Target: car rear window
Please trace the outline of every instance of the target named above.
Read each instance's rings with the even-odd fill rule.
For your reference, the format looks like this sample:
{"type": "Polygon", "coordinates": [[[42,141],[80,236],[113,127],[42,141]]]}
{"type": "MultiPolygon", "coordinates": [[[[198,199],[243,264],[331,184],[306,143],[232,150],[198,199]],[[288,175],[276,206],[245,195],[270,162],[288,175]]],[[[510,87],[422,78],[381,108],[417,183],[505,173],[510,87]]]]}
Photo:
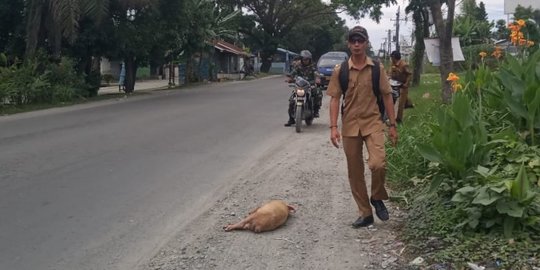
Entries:
{"type": "Polygon", "coordinates": [[[335,66],[336,64],[340,64],[346,59],[342,58],[321,58],[319,61],[318,65],[321,66],[335,66]]]}

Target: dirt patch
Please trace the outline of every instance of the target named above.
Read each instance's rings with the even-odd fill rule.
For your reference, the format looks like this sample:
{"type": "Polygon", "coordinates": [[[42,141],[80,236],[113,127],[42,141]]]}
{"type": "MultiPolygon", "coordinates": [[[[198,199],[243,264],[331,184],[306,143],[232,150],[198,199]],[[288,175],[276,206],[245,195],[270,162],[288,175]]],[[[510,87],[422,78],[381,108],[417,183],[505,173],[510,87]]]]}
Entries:
{"type": "Polygon", "coordinates": [[[358,211],[351,194],[346,174],[345,156],[342,149],[335,149],[329,142],[329,132],[326,124],[320,121],[299,134],[295,134],[291,127],[291,140],[281,144],[263,154],[233,180],[231,186],[225,187],[213,206],[196,218],[161,249],[143,269],[162,270],[183,269],[403,269],[401,258],[404,246],[396,237],[404,215],[395,205],[388,203],[391,219],[384,223],[377,219],[375,225],[368,228],[354,229],[350,225],[358,216],[358,211]],[[274,231],[258,234],[247,231],[224,232],[222,228],[226,224],[235,222],[247,215],[250,210],[271,199],[281,199],[297,207],[297,212],[288,220],[284,226],[274,231]]]}

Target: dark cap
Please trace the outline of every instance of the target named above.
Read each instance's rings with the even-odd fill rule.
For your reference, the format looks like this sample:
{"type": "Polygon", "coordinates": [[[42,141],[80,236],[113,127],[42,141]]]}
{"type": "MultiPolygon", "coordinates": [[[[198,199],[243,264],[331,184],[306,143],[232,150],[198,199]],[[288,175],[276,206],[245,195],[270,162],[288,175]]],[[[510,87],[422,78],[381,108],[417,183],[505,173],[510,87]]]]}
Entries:
{"type": "Polygon", "coordinates": [[[395,58],[395,59],[399,60],[401,59],[401,55],[399,51],[392,51],[390,55],[390,56],[395,58]]]}
{"type": "Polygon", "coordinates": [[[348,35],[348,39],[352,38],[354,36],[359,36],[367,40],[369,39],[367,31],[364,27],[360,26],[355,26],[349,31],[348,35]]]}

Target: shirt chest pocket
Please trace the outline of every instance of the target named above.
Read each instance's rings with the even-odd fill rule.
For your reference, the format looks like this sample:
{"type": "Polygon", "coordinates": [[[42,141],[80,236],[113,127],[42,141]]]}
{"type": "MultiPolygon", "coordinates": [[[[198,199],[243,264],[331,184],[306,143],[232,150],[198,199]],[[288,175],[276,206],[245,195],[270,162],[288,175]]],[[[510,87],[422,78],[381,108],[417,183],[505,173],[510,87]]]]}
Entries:
{"type": "Polygon", "coordinates": [[[361,71],[356,71],[349,73],[348,83],[348,87],[347,91],[345,95],[345,99],[350,101],[354,100],[358,100],[360,95],[360,98],[367,98],[363,95],[367,94],[372,93],[372,75],[371,71],[368,66],[367,68],[361,71]]]}
{"type": "Polygon", "coordinates": [[[371,72],[368,73],[370,74],[365,74],[365,76],[361,76],[356,79],[352,82],[349,83],[354,85],[354,86],[351,92],[355,92],[355,95],[359,95],[362,96],[366,94],[368,94],[372,92],[372,87],[371,72]]]}

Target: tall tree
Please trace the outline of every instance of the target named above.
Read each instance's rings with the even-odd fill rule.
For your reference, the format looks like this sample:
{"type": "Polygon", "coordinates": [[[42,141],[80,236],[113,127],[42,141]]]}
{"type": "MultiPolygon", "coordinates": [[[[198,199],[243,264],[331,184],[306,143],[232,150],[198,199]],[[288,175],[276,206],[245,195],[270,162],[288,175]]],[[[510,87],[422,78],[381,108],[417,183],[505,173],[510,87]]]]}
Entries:
{"type": "Polygon", "coordinates": [[[509,36],[510,32],[506,24],[506,21],[502,19],[498,20],[497,21],[495,27],[496,28],[495,32],[492,33],[493,38],[498,39],[496,40],[507,39],[509,36]]]}
{"type": "Polygon", "coordinates": [[[331,2],[335,4],[334,7],[339,11],[343,11],[347,13],[351,16],[357,19],[365,17],[366,15],[375,21],[379,22],[382,15],[382,7],[388,7],[398,2],[395,0],[336,0],[331,2]]]}
{"type": "Polygon", "coordinates": [[[323,15],[311,18],[301,22],[284,38],[281,45],[285,48],[295,52],[299,52],[305,49],[310,50],[314,59],[318,59],[323,54],[336,48],[344,48],[346,44],[345,39],[346,30],[345,23],[336,13],[323,14],[323,15]]]}
{"type": "Polygon", "coordinates": [[[24,0],[4,0],[0,2],[0,52],[6,52],[10,55],[18,56],[22,56],[23,53],[20,49],[24,43],[24,22],[23,24],[24,16],[24,0]]]}
{"type": "Polygon", "coordinates": [[[111,51],[108,56],[114,58],[124,60],[126,72],[125,79],[125,91],[129,93],[134,91],[137,68],[143,63],[147,63],[150,53],[154,46],[158,46],[162,41],[163,33],[156,30],[159,25],[160,12],[157,7],[159,3],[158,0],[133,0],[131,1],[121,0],[111,2],[110,12],[114,23],[114,29],[111,37],[115,42],[116,46],[115,50],[111,51]]]}
{"type": "Polygon", "coordinates": [[[478,6],[477,12],[476,15],[476,19],[479,21],[488,21],[488,15],[486,11],[484,2],[480,2],[478,6]]]}
{"type": "Polygon", "coordinates": [[[240,25],[240,31],[243,35],[248,36],[249,40],[255,43],[260,50],[260,56],[262,60],[261,71],[268,72],[271,66],[272,57],[276,51],[278,46],[283,40],[294,28],[301,21],[323,14],[336,12],[331,6],[323,4],[320,0],[240,0],[234,1],[222,1],[230,5],[234,3],[239,8],[245,9],[248,13],[243,19],[240,25]]]}
{"type": "Polygon", "coordinates": [[[452,96],[452,92],[450,83],[447,79],[449,73],[453,71],[453,51],[451,42],[453,30],[455,7],[455,0],[447,0],[443,2],[443,0],[429,0],[428,3],[433,19],[435,27],[439,40],[440,61],[440,65],[439,69],[442,88],[442,101],[445,103],[450,103],[452,96]],[[443,3],[446,7],[446,19],[443,15],[443,3]]]}
{"type": "MultiPolygon", "coordinates": [[[[450,84],[446,79],[451,71],[453,71],[453,55],[451,42],[455,11],[455,0],[426,0],[426,5],[429,9],[431,13],[440,45],[440,57],[441,63],[439,68],[442,87],[442,101],[448,104],[451,100],[452,93],[450,84]],[[444,16],[443,7],[446,11],[446,16],[444,16]]],[[[362,16],[368,14],[377,21],[381,14],[381,7],[396,3],[392,0],[337,0],[336,3],[346,9],[351,15],[362,16]]],[[[410,0],[414,2],[419,0],[410,0]]]]}
{"type": "Polygon", "coordinates": [[[515,20],[522,19],[526,20],[531,19],[538,25],[540,25],[540,10],[538,9],[534,9],[531,7],[524,7],[520,5],[518,5],[514,13],[514,18],[515,20]]]}
{"type": "Polygon", "coordinates": [[[83,8],[83,4],[91,3],[91,1],[80,2],[79,0],[28,0],[26,32],[27,36],[26,52],[26,56],[32,56],[37,48],[41,47],[45,48],[58,58],[60,53],[62,38],[71,41],[75,40],[79,19],[83,8]]]}
{"type": "Polygon", "coordinates": [[[415,86],[419,85],[420,81],[420,77],[423,65],[424,59],[425,48],[424,39],[429,37],[429,13],[426,7],[426,1],[422,0],[416,1],[411,1],[405,10],[407,14],[412,12],[412,16],[414,25],[414,40],[415,38],[414,50],[412,58],[413,73],[412,76],[412,85],[415,86]]]}
{"type": "Polygon", "coordinates": [[[466,17],[472,17],[476,18],[478,11],[478,7],[476,3],[476,0],[463,0],[461,3],[461,8],[460,10],[461,14],[459,15],[466,17]]]}

